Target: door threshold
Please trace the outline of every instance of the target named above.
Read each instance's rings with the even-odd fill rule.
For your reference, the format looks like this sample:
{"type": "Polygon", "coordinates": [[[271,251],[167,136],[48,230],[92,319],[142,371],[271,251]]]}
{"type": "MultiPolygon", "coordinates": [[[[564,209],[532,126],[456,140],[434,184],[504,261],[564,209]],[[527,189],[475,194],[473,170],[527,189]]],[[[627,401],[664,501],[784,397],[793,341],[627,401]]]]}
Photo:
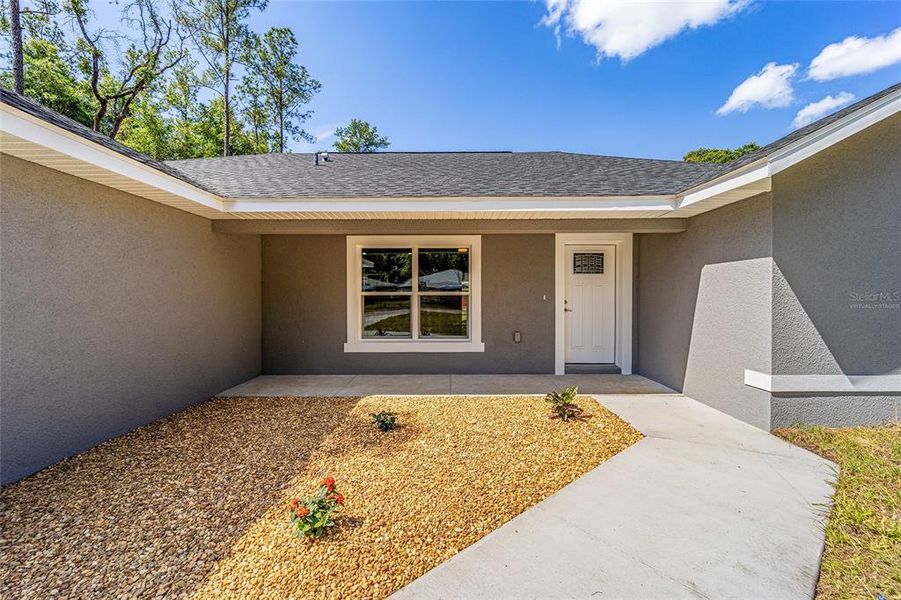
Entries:
{"type": "Polygon", "coordinates": [[[622,370],[618,365],[603,363],[599,364],[595,363],[566,363],[564,373],[569,374],[621,374],[622,370]]]}

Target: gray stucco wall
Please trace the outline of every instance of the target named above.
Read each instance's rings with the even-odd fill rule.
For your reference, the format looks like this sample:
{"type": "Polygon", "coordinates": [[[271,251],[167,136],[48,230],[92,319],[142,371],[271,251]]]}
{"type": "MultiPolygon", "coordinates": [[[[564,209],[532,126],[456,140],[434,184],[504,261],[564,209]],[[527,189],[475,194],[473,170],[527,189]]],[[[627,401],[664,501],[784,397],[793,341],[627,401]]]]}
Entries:
{"type": "Polygon", "coordinates": [[[763,428],[768,428],[770,421],[770,394],[744,385],[744,369],[770,372],[771,258],[771,196],[763,195],[690,218],[686,232],[673,234],[643,234],[639,235],[638,304],[639,336],[638,351],[640,373],[736,417],[763,428]]]}
{"type": "Polygon", "coordinates": [[[12,481],[131,429],[184,408],[260,373],[260,236],[235,236],[213,233],[208,220],[2,154],[0,200],[0,275],[0,467],[3,482],[12,481]]]}
{"type": "MultiPolygon", "coordinates": [[[[901,115],[895,115],[773,177],[773,374],[807,374],[884,375],[901,373],[901,182],[901,115]]],[[[804,396],[785,395],[773,398],[773,426],[789,425],[797,421],[849,425],[901,417],[901,396],[833,395],[804,396]]]]}
{"type": "Polygon", "coordinates": [[[485,353],[390,354],[343,353],[343,345],[346,340],[346,244],[344,235],[263,236],[263,372],[271,374],[316,373],[554,373],[554,235],[482,235],[482,328],[485,353]],[[513,343],[513,333],[516,329],[522,332],[522,343],[513,343]]]}
{"type": "Polygon", "coordinates": [[[774,176],[772,192],[689,219],[685,233],[639,235],[638,295],[639,372],[759,427],[774,428],[801,422],[837,425],[871,424],[901,416],[901,396],[894,394],[771,394],[742,384],[745,368],[778,375],[901,375],[901,164],[901,116],[896,115],[774,176]]]}

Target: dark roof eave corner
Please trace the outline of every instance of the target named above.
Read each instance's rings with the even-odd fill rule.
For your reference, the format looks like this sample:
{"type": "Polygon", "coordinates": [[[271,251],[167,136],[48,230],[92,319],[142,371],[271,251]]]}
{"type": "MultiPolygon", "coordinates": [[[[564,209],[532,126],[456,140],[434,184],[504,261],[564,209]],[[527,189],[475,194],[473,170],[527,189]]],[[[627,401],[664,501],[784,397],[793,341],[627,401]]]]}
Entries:
{"type": "Polygon", "coordinates": [[[194,180],[174,166],[166,164],[147,155],[137,151],[66,116],[44,106],[30,98],[18,94],[11,90],[0,87],[0,103],[4,104],[56,127],[60,128],[85,140],[99,145],[105,148],[199,189],[215,195],[214,191],[194,180]]]}
{"type": "Polygon", "coordinates": [[[752,164],[766,159],[773,153],[826,127],[831,124],[859,111],[892,94],[901,91],[901,81],[863,99],[794,131],[770,143],[759,149],[723,166],[717,172],[699,179],[680,192],[680,194],[706,183],[710,182],[752,164]]]}

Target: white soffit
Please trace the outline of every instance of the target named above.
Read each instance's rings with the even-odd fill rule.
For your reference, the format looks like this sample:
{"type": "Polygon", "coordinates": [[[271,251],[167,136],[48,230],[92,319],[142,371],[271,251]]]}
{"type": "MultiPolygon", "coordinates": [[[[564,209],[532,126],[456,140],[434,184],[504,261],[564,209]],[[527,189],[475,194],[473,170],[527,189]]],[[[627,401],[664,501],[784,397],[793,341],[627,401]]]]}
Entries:
{"type": "Polygon", "coordinates": [[[671,210],[641,211],[624,210],[610,211],[561,211],[557,210],[535,211],[521,211],[517,210],[503,211],[480,210],[458,211],[451,210],[437,211],[381,211],[365,212],[365,208],[361,207],[352,211],[341,212],[324,209],[319,211],[295,211],[291,212],[277,211],[249,211],[224,213],[229,220],[409,220],[423,220],[427,219],[438,220],[508,220],[575,219],[630,219],[657,218],[670,215],[671,210]]]}
{"type": "Polygon", "coordinates": [[[299,215],[311,215],[307,218],[355,218],[357,214],[372,218],[414,218],[418,219],[473,218],[517,219],[528,218],[627,218],[658,217],[671,211],[673,207],[673,196],[618,196],[610,197],[472,197],[448,198],[444,197],[362,198],[243,198],[227,199],[223,204],[224,210],[239,218],[306,218],[299,215]]]}
{"type": "Polygon", "coordinates": [[[713,180],[680,195],[675,202],[675,209],[666,216],[675,217],[688,217],[715,209],[725,205],[757,195],[771,190],[771,177],[769,167],[764,160],[721,178],[713,180]]]}
{"type": "Polygon", "coordinates": [[[8,105],[0,103],[0,151],[4,153],[91,181],[208,218],[230,218],[221,210],[222,202],[217,196],[133,159],[88,140],[8,105]]]}

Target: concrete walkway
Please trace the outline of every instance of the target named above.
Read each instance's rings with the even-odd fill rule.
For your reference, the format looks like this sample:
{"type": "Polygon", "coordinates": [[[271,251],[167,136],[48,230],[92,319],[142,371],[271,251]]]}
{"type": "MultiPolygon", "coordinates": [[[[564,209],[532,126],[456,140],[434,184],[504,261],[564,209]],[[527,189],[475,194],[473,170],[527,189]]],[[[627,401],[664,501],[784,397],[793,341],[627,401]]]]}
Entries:
{"type": "Polygon", "coordinates": [[[814,455],[682,395],[651,396],[597,396],[599,401],[641,430],[648,437],[424,575],[393,596],[399,600],[413,598],[458,599],[605,598],[695,598],[792,599],[813,597],[824,538],[822,520],[833,493],[834,465],[814,455]]]}
{"type": "Polygon", "coordinates": [[[656,394],[674,392],[669,388],[639,375],[611,375],[584,374],[580,375],[333,375],[262,375],[222,392],[219,396],[352,396],[385,394],[406,395],[489,394],[494,395],[517,394],[544,394],[553,390],[575,385],[583,394],[656,394]]]}

